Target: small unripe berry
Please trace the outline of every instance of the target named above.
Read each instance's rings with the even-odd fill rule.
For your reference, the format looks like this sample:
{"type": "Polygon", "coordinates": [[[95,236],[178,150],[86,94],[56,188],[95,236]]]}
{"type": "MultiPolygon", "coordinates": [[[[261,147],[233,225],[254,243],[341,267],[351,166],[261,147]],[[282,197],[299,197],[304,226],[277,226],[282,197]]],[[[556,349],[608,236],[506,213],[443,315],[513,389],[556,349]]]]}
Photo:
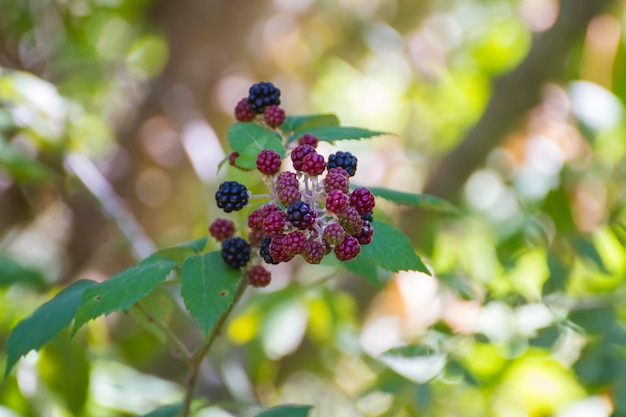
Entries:
{"type": "Polygon", "coordinates": [[[249,107],[248,102],[248,97],[241,99],[237,104],[235,108],[235,116],[238,121],[243,122],[249,122],[255,119],[256,113],[249,107]]]}
{"type": "Polygon", "coordinates": [[[317,147],[319,140],[316,136],[311,135],[307,133],[302,136],[298,139],[298,144],[301,145],[309,145],[313,147],[313,148],[317,148],[317,147]]]}
{"type": "Polygon", "coordinates": [[[307,238],[302,232],[298,231],[293,231],[284,236],[282,241],[285,252],[289,255],[294,255],[302,253],[304,249],[307,242],[307,238]]]}
{"type": "Polygon", "coordinates": [[[291,154],[291,158],[294,169],[301,171],[303,165],[303,161],[306,156],[311,153],[316,153],[314,148],[309,145],[302,145],[297,147],[293,150],[291,154]]]}
{"type": "Polygon", "coordinates": [[[271,149],[264,149],[257,155],[256,164],[257,169],[262,173],[266,175],[273,175],[277,173],[280,169],[281,163],[281,158],[279,154],[275,151],[271,149]]]}
{"type": "Polygon", "coordinates": [[[219,241],[222,241],[227,239],[233,237],[235,230],[235,226],[233,222],[226,219],[219,218],[214,220],[211,224],[209,228],[209,232],[212,237],[219,241]]]}
{"type": "Polygon", "coordinates": [[[360,252],[360,245],[358,241],[355,237],[349,235],[344,238],[342,243],[336,246],[334,250],[336,255],[339,260],[343,261],[347,261],[352,259],[356,257],[360,252]]]}
{"type": "Polygon", "coordinates": [[[321,243],[315,240],[309,240],[306,245],[302,255],[306,262],[310,264],[319,264],[322,260],[325,255],[325,250],[326,250],[325,246],[321,243]]]}
{"type": "Polygon", "coordinates": [[[284,123],[285,117],[285,112],[282,108],[277,105],[273,105],[265,108],[263,115],[265,121],[270,127],[274,128],[278,127],[284,123]]]}
{"type": "Polygon", "coordinates": [[[311,176],[316,176],[321,174],[325,171],[326,167],[326,163],[323,156],[315,152],[313,152],[306,155],[302,160],[302,165],[301,170],[311,176]]]}
{"type": "Polygon", "coordinates": [[[285,213],[281,211],[273,212],[263,219],[263,231],[271,237],[275,237],[282,234],[286,224],[285,217],[285,213]]]}
{"type": "Polygon", "coordinates": [[[271,281],[271,273],[262,266],[256,265],[249,268],[247,272],[248,281],[251,286],[258,287],[266,287],[271,281]]]}
{"type": "Polygon", "coordinates": [[[339,213],[344,212],[348,205],[348,196],[339,190],[331,190],[328,194],[326,200],[326,209],[333,213],[339,213]]]}
{"type": "Polygon", "coordinates": [[[324,186],[325,190],[329,193],[333,190],[338,190],[347,193],[349,189],[349,175],[344,169],[339,167],[329,168],[327,173],[324,179],[324,186]]]}
{"type": "Polygon", "coordinates": [[[374,196],[369,189],[360,187],[353,190],[350,196],[350,205],[354,207],[358,212],[362,216],[372,211],[375,205],[375,200],[374,196]]]}
{"type": "Polygon", "coordinates": [[[342,226],[338,223],[332,223],[328,224],[324,230],[323,235],[324,240],[330,244],[331,246],[335,246],[339,244],[343,241],[345,236],[345,232],[342,226]]]}

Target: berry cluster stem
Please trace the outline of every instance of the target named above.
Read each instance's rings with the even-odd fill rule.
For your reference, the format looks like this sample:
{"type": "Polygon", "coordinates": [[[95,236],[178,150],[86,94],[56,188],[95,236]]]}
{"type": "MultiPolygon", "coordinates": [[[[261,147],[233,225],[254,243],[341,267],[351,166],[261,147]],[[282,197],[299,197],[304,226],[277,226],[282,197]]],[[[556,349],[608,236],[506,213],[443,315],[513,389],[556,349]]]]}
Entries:
{"type": "Polygon", "coordinates": [[[236,290],[234,299],[226,311],[224,311],[215,324],[205,343],[192,357],[190,374],[186,384],[186,390],[183,402],[180,417],[187,417],[190,415],[191,405],[194,395],[200,368],[204,358],[210,350],[215,340],[219,334],[223,325],[235,306],[239,301],[243,295],[248,284],[246,277],[242,277],[236,290]]]}

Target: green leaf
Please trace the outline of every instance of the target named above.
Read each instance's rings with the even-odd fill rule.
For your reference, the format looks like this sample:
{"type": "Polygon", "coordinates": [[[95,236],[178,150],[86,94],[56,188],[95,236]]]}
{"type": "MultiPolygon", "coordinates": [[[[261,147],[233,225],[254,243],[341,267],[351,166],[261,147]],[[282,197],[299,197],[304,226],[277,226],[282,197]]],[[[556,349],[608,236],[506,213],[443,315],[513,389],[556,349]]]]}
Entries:
{"type": "Polygon", "coordinates": [[[264,149],[272,149],[279,153],[282,159],[285,155],[285,149],[278,134],[274,132],[270,131],[259,125],[254,123],[235,123],[229,128],[227,136],[231,148],[240,154],[236,161],[237,166],[247,169],[252,169],[256,168],[256,159],[259,152],[264,149]]]}
{"type": "Polygon", "coordinates": [[[203,237],[192,241],[181,243],[174,246],[163,249],[151,256],[158,257],[163,257],[171,260],[179,264],[183,262],[187,257],[202,253],[207,243],[208,237],[203,237]]]}
{"type": "Polygon", "coordinates": [[[589,240],[580,236],[579,238],[574,239],[573,244],[574,248],[579,255],[593,262],[603,274],[610,274],[605,265],[598,251],[593,243],[589,240]]]}
{"type": "Polygon", "coordinates": [[[342,262],[342,264],[347,270],[365,278],[370,282],[378,289],[382,289],[382,283],[379,277],[378,272],[376,266],[370,262],[364,257],[357,256],[357,257],[351,260],[346,262],[342,262]]]}
{"type": "MultiPolygon", "coordinates": [[[[296,129],[300,130],[312,128],[334,126],[339,126],[340,124],[339,120],[335,114],[315,114],[311,115],[301,115],[287,116],[280,128],[285,132],[295,131],[296,129]]],[[[294,140],[298,138],[299,137],[295,137],[294,140]]]]}
{"type": "Polygon", "coordinates": [[[559,328],[556,326],[551,326],[546,328],[539,330],[536,336],[530,339],[529,342],[530,346],[538,347],[547,349],[552,347],[559,338],[560,334],[559,328]]]}
{"type": "Polygon", "coordinates": [[[46,284],[45,279],[41,273],[34,269],[28,268],[8,257],[0,255],[0,287],[9,286],[18,283],[32,285],[36,287],[43,288],[46,284]]]}
{"type": "Polygon", "coordinates": [[[161,282],[165,280],[177,263],[169,259],[157,256],[151,256],[138,264],[121,272],[96,286],[85,291],[82,302],[78,310],[72,332],[73,335],[85,323],[102,315],[107,315],[115,311],[126,310],[138,301],[146,296],[161,282]]]}
{"type": "Polygon", "coordinates": [[[373,221],[374,235],[371,243],[367,245],[362,245],[359,257],[364,257],[370,262],[384,269],[395,272],[403,270],[410,271],[419,271],[431,275],[428,269],[416,254],[408,238],[395,227],[385,223],[373,221]]]}
{"type": "Polygon", "coordinates": [[[70,323],[74,317],[79,306],[85,290],[96,285],[94,281],[84,280],[79,280],[57,294],[54,298],[42,305],[29,317],[21,321],[15,326],[6,343],[7,359],[5,378],[20,357],[32,350],[38,350],[57,335],[60,331],[70,323]]]}
{"type": "Polygon", "coordinates": [[[417,357],[430,356],[435,353],[433,349],[429,347],[422,345],[406,345],[408,346],[403,346],[392,348],[383,353],[382,355],[387,357],[406,358],[413,358],[417,357]]]}
{"type": "Polygon", "coordinates": [[[307,417],[310,413],[313,407],[309,405],[298,405],[289,404],[285,405],[282,405],[268,409],[257,415],[256,417],[307,417]]]}
{"type": "Polygon", "coordinates": [[[4,167],[17,182],[24,183],[36,183],[49,182],[56,179],[56,174],[42,164],[23,153],[0,138],[0,167],[4,167]]]}
{"type": "MultiPolygon", "coordinates": [[[[459,214],[460,210],[447,200],[434,196],[428,194],[410,193],[393,190],[381,187],[367,187],[374,195],[398,204],[419,207],[449,214],[459,214]]],[[[352,185],[352,189],[358,187],[357,185],[352,185]]]]}
{"type": "Polygon", "coordinates": [[[221,315],[226,312],[234,301],[238,285],[242,275],[241,270],[229,268],[223,261],[218,250],[202,255],[193,256],[186,259],[182,267],[181,282],[181,294],[185,304],[191,315],[198,321],[206,336],[208,336],[221,315]]]}
{"type": "Polygon", "coordinates": [[[551,294],[549,293],[564,291],[566,287],[568,277],[570,272],[571,266],[566,263],[558,253],[553,250],[549,250],[547,258],[547,262],[549,273],[549,275],[542,288],[542,295],[551,294]]]}
{"type": "Polygon", "coordinates": [[[160,407],[142,416],[143,417],[177,417],[180,415],[182,408],[182,403],[178,403],[160,407]]]}
{"type": "Polygon", "coordinates": [[[335,126],[326,126],[322,127],[315,127],[298,129],[289,137],[288,142],[294,141],[301,136],[306,133],[316,136],[320,141],[332,142],[340,140],[363,139],[384,135],[389,135],[389,133],[369,130],[367,129],[355,127],[335,126]]]}
{"type": "Polygon", "coordinates": [[[158,339],[161,343],[165,344],[168,336],[161,326],[167,326],[170,322],[174,311],[175,305],[168,292],[163,289],[157,288],[139,302],[141,303],[136,304],[129,309],[129,313],[134,320],[158,339]]]}

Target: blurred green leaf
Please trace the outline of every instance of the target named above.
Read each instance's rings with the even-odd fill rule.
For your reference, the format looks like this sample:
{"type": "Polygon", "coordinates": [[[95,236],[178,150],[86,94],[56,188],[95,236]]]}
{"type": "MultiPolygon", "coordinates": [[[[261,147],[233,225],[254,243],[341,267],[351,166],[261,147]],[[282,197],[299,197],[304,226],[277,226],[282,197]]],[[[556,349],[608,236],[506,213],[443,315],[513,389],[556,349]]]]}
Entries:
{"type": "MultiPolygon", "coordinates": [[[[380,197],[397,204],[413,206],[450,214],[459,214],[460,210],[447,200],[434,196],[426,194],[412,193],[403,192],[380,187],[367,187],[374,195],[380,197]]],[[[358,185],[351,185],[352,189],[358,187],[358,185]]]]}
{"type": "Polygon", "coordinates": [[[180,264],[188,257],[202,253],[206,245],[208,239],[206,236],[198,239],[178,244],[177,245],[160,250],[151,256],[166,258],[180,264]]]}
{"type": "Polygon", "coordinates": [[[598,251],[593,243],[589,239],[581,237],[573,239],[573,246],[577,253],[582,257],[592,261],[598,268],[602,272],[606,274],[610,273],[607,269],[598,251]]]}
{"type": "Polygon", "coordinates": [[[138,301],[146,296],[161,282],[165,280],[177,263],[159,256],[151,256],[132,267],[121,272],[96,286],[85,291],[82,302],[77,312],[72,332],[74,334],[85,323],[102,315],[106,315],[116,311],[126,310],[138,301]]]}
{"type": "Polygon", "coordinates": [[[395,347],[390,349],[383,353],[383,356],[390,357],[410,358],[433,355],[435,353],[433,349],[429,347],[421,345],[406,345],[408,346],[395,347]]]}
{"type": "Polygon", "coordinates": [[[542,210],[552,218],[552,219],[558,232],[568,232],[576,229],[573,217],[570,198],[566,191],[561,187],[549,192],[543,203],[542,210]]]}
{"type": "Polygon", "coordinates": [[[556,326],[551,326],[539,330],[536,336],[532,337],[529,341],[529,345],[534,347],[545,348],[552,348],[560,336],[560,329],[556,326]]]}
{"type": "MultiPolygon", "coordinates": [[[[340,124],[339,120],[335,114],[314,114],[312,115],[302,115],[286,116],[284,123],[281,125],[281,129],[285,132],[290,132],[297,129],[300,130],[320,127],[339,126],[340,124]]],[[[296,140],[300,137],[294,136],[290,137],[290,141],[296,140]]]]}
{"type": "Polygon", "coordinates": [[[339,126],[325,126],[323,127],[318,127],[304,128],[297,130],[289,137],[288,142],[292,141],[307,133],[317,137],[320,141],[333,142],[341,140],[348,140],[365,139],[383,135],[389,135],[389,133],[368,130],[363,128],[339,126]]]}
{"type": "Polygon", "coordinates": [[[346,262],[342,262],[342,264],[347,270],[352,272],[367,279],[371,283],[378,289],[382,289],[382,283],[379,277],[376,265],[375,265],[368,261],[368,258],[358,256],[351,260],[346,262]]]}
{"type": "Polygon", "coordinates": [[[52,181],[57,177],[54,173],[37,161],[31,158],[6,142],[0,136],[0,167],[4,167],[12,178],[19,183],[47,183],[52,181]]]}
{"type": "Polygon", "coordinates": [[[141,417],[177,417],[181,414],[182,406],[181,402],[176,404],[174,404],[160,407],[146,414],[141,417]]]}
{"type": "Polygon", "coordinates": [[[270,131],[259,125],[254,123],[235,123],[229,128],[227,136],[231,149],[240,154],[236,161],[237,165],[242,168],[251,169],[256,168],[256,158],[260,151],[264,149],[270,149],[275,150],[283,159],[285,155],[285,149],[281,142],[280,136],[277,133],[270,131]]]}
{"type": "Polygon", "coordinates": [[[463,299],[468,300],[475,298],[475,295],[468,278],[455,273],[443,273],[437,275],[439,282],[444,285],[448,288],[452,290],[463,299]]]}
{"type": "Polygon", "coordinates": [[[542,295],[546,295],[551,293],[564,291],[566,287],[568,278],[571,268],[571,266],[565,263],[561,256],[553,250],[548,250],[547,261],[549,273],[548,278],[543,285],[542,290],[542,295]]]}
{"type": "Polygon", "coordinates": [[[215,324],[223,313],[229,309],[235,298],[237,288],[242,277],[242,270],[229,268],[221,257],[220,252],[216,251],[202,255],[198,255],[187,258],[182,266],[181,283],[181,294],[185,304],[190,313],[199,323],[204,332],[205,336],[209,335],[215,324]]]}
{"type": "Polygon", "coordinates": [[[307,417],[310,413],[313,407],[309,405],[294,405],[288,404],[271,408],[264,411],[255,417],[307,417]]]}
{"type": "Polygon", "coordinates": [[[10,258],[0,254],[0,287],[9,286],[18,283],[32,285],[39,288],[44,288],[46,284],[44,276],[37,270],[25,267],[19,263],[10,258]]]}
{"type": "Polygon", "coordinates": [[[88,280],[79,280],[63,290],[52,299],[39,307],[31,316],[21,321],[15,326],[6,343],[7,359],[5,378],[20,357],[32,350],[38,350],[54,337],[73,320],[85,290],[95,287],[96,283],[88,280]]]}
{"type": "Polygon", "coordinates": [[[373,226],[375,231],[371,244],[361,246],[361,252],[358,256],[363,257],[369,262],[379,266],[384,269],[395,272],[403,270],[410,271],[419,271],[431,275],[431,273],[414,250],[409,239],[395,227],[385,223],[374,221],[373,226]]]}
{"type": "Polygon", "coordinates": [[[456,360],[450,359],[446,365],[446,373],[453,377],[457,376],[463,379],[464,382],[472,386],[478,386],[479,382],[467,368],[463,364],[456,360]]]}
{"type": "Polygon", "coordinates": [[[574,371],[583,384],[596,388],[604,386],[608,384],[616,378],[621,372],[620,367],[615,365],[623,362],[623,357],[616,351],[615,347],[601,340],[587,344],[581,353],[578,360],[574,365],[574,371]]]}

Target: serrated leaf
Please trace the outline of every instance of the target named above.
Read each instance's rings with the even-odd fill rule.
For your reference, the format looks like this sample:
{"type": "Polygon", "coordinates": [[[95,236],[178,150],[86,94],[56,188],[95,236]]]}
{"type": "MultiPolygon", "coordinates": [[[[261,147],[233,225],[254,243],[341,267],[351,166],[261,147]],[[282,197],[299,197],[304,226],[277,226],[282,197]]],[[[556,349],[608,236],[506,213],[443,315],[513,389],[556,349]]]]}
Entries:
{"type": "Polygon", "coordinates": [[[229,128],[227,136],[231,148],[240,154],[236,161],[237,166],[246,169],[252,169],[256,168],[256,159],[259,152],[264,149],[274,149],[283,159],[285,155],[285,149],[278,134],[274,132],[270,131],[259,125],[254,123],[235,123],[229,128]]]}
{"type": "Polygon", "coordinates": [[[203,237],[198,239],[178,244],[174,246],[163,249],[151,256],[166,258],[180,264],[188,257],[194,255],[202,253],[207,243],[208,237],[203,237]]]}
{"type": "Polygon", "coordinates": [[[288,142],[294,141],[301,136],[306,133],[316,136],[320,141],[333,142],[341,140],[352,140],[365,139],[383,135],[389,135],[389,133],[369,130],[364,128],[341,126],[325,126],[323,127],[315,127],[298,129],[289,137],[288,142]]]}
{"type": "Polygon", "coordinates": [[[38,350],[54,337],[73,320],[85,290],[97,284],[91,280],[79,280],[57,294],[54,298],[40,306],[31,316],[19,322],[12,331],[6,343],[7,359],[5,374],[5,379],[19,358],[32,350],[38,350]]]}
{"type": "MultiPolygon", "coordinates": [[[[412,206],[450,214],[459,214],[460,210],[447,200],[434,196],[428,194],[412,193],[403,192],[381,187],[366,187],[371,191],[373,195],[380,197],[397,204],[412,206]]],[[[351,186],[354,188],[359,187],[356,185],[351,186]]]]}
{"type": "MultiPolygon", "coordinates": [[[[281,127],[284,132],[288,132],[305,129],[332,126],[339,126],[340,124],[339,120],[335,114],[315,114],[311,115],[301,115],[287,116],[281,127]]],[[[298,138],[295,136],[294,140],[298,138]]]]}
{"type": "Polygon", "coordinates": [[[76,319],[72,331],[72,335],[84,324],[102,315],[107,315],[115,311],[126,310],[138,301],[146,296],[161,282],[165,280],[177,263],[167,258],[156,256],[151,256],[138,264],[121,272],[96,286],[85,291],[82,302],[76,314],[76,319]]]}
{"type": "Polygon", "coordinates": [[[206,336],[208,336],[221,315],[229,308],[234,301],[238,285],[242,275],[241,270],[229,268],[222,259],[220,252],[215,251],[202,255],[193,256],[186,259],[182,266],[181,281],[181,294],[185,304],[191,315],[198,321],[206,336]]]}
{"type": "Polygon", "coordinates": [[[374,235],[371,244],[361,246],[361,250],[360,257],[364,257],[370,262],[384,269],[395,272],[403,270],[410,271],[419,271],[431,275],[430,271],[424,264],[421,259],[415,252],[408,237],[406,236],[395,227],[385,223],[374,221],[372,225],[374,229],[374,235]]]}
{"type": "Polygon", "coordinates": [[[166,326],[170,323],[174,309],[174,303],[170,296],[165,290],[157,288],[147,296],[143,298],[139,304],[136,304],[129,309],[129,313],[134,320],[157,338],[161,343],[165,344],[168,336],[161,326],[166,326]]]}
{"type": "Polygon", "coordinates": [[[45,279],[39,271],[24,266],[12,259],[6,256],[0,255],[0,287],[12,285],[17,283],[31,285],[41,288],[45,286],[45,279]]]}
{"type": "Polygon", "coordinates": [[[307,405],[303,405],[285,404],[287,405],[282,405],[268,409],[260,413],[255,417],[307,417],[310,413],[314,406],[307,405]]]}
{"type": "Polygon", "coordinates": [[[432,348],[426,346],[420,345],[408,345],[406,346],[394,347],[384,352],[382,355],[387,357],[406,358],[413,358],[417,357],[430,356],[435,353],[432,348]]]}
{"type": "Polygon", "coordinates": [[[343,262],[341,263],[347,270],[352,272],[367,279],[371,283],[378,289],[382,289],[382,283],[380,280],[376,266],[370,262],[364,257],[357,256],[357,257],[349,261],[343,262]]]}
{"type": "Polygon", "coordinates": [[[143,417],[177,417],[180,415],[182,408],[182,403],[179,403],[160,407],[142,416],[143,417]]]}

